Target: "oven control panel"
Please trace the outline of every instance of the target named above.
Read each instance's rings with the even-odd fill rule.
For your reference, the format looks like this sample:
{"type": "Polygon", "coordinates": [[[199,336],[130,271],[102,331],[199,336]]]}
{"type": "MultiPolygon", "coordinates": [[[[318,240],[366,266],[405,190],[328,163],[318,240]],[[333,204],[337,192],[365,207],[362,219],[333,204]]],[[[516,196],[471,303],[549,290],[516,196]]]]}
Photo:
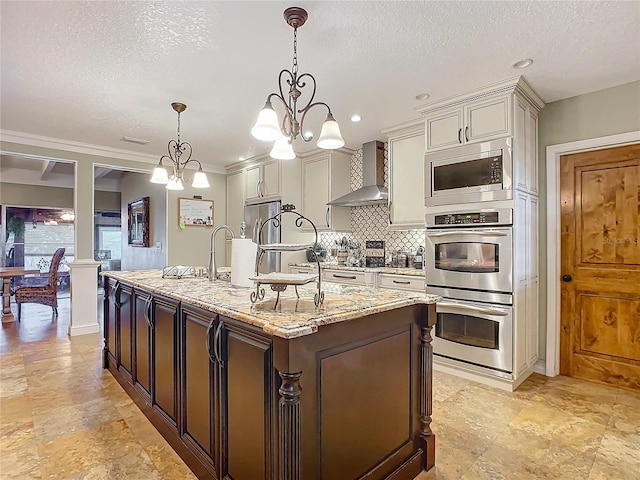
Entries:
{"type": "Polygon", "coordinates": [[[452,225],[475,224],[495,224],[499,222],[498,212],[494,211],[495,212],[486,212],[464,213],[449,214],[435,215],[435,225],[452,225]]]}

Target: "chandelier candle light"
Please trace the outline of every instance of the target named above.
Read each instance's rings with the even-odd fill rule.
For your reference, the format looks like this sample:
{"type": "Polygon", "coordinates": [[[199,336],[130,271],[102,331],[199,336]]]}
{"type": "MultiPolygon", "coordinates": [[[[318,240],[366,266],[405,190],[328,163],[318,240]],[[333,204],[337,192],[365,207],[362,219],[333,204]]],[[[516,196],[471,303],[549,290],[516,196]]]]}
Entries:
{"type": "Polygon", "coordinates": [[[168,190],[183,190],[183,175],[185,167],[191,162],[198,163],[198,169],[193,178],[192,186],[195,188],[209,188],[210,185],[199,161],[191,158],[192,152],[192,147],[190,143],[180,141],[180,114],[188,107],[184,104],[175,102],[170,105],[178,113],[177,130],[177,140],[170,140],[168,144],[168,155],[163,155],[160,159],[158,166],[156,167],[150,180],[151,183],[165,184],[168,190]],[[170,177],[162,164],[165,159],[170,160],[173,168],[173,173],[170,177]],[[181,160],[181,156],[186,152],[188,153],[184,161],[181,160]]]}
{"type": "Polygon", "coordinates": [[[332,114],[330,107],[325,102],[314,102],[316,87],[316,81],[312,74],[306,73],[298,75],[297,49],[297,29],[304,24],[308,16],[307,12],[303,8],[297,7],[289,7],[284,12],[284,17],[287,23],[294,29],[293,42],[293,65],[291,70],[283,69],[279,75],[279,93],[272,93],[268,95],[265,105],[259,113],[257,121],[251,131],[252,135],[259,140],[275,142],[270,155],[274,159],[288,160],[296,158],[292,144],[299,134],[305,142],[310,142],[313,136],[302,132],[305,116],[311,108],[321,105],[327,108],[328,114],[323,124],[317,146],[324,149],[334,149],[342,147],[345,143],[341,135],[339,127],[332,114]],[[303,108],[297,109],[297,100],[302,94],[301,89],[306,86],[308,80],[311,84],[311,97],[303,108]],[[281,125],[271,102],[272,98],[279,100],[286,110],[281,125]],[[283,80],[288,86],[288,95],[285,100],[283,89],[283,80]],[[300,120],[296,119],[298,114],[301,114],[300,120]]]}

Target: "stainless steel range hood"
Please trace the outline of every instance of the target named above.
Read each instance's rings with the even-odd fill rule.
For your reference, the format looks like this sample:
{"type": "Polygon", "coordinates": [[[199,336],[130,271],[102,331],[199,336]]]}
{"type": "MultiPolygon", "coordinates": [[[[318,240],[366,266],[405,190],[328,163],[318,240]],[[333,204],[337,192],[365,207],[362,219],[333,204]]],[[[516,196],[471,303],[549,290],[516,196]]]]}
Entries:
{"type": "Polygon", "coordinates": [[[363,144],[363,187],[348,194],[331,201],[326,205],[341,206],[361,206],[383,204],[388,203],[388,190],[384,185],[384,143],[377,141],[374,141],[363,144]]]}

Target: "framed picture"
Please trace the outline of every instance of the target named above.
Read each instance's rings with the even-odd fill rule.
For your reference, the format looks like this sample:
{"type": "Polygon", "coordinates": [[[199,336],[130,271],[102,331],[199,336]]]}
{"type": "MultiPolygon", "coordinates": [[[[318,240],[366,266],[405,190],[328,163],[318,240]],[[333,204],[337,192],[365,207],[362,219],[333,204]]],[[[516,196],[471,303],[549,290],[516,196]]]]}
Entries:
{"type": "Polygon", "coordinates": [[[188,198],[178,198],[178,212],[179,220],[178,222],[180,226],[213,226],[213,208],[214,202],[211,200],[196,199],[188,198]]]}
{"type": "Polygon", "coordinates": [[[128,203],[128,244],[133,246],[150,247],[149,230],[149,209],[150,197],[145,197],[128,203]]]}

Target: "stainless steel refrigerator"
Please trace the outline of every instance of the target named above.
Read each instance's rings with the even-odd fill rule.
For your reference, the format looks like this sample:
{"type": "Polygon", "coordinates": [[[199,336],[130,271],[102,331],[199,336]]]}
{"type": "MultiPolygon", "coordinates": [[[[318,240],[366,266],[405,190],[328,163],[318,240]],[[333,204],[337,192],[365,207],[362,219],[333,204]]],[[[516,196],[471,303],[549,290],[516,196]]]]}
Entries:
{"type": "MultiPolygon", "coordinates": [[[[262,203],[244,206],[244,219],[246,223],[246,237],[253,239],[254,242],[262,244],[269,243],[277,243],[281,241],[280,221],[277,227],[272,221],[265,225],[260,232],[260,228],[267,219],[281,212],[281,201],[274,201],[272,202],[262,203]],[[258,242],[258,235],[261,236],[258,242]]],[[[281,272],[281,253],[269,252],[264,255],[259,269],[260,273],[281,272]]]]}

